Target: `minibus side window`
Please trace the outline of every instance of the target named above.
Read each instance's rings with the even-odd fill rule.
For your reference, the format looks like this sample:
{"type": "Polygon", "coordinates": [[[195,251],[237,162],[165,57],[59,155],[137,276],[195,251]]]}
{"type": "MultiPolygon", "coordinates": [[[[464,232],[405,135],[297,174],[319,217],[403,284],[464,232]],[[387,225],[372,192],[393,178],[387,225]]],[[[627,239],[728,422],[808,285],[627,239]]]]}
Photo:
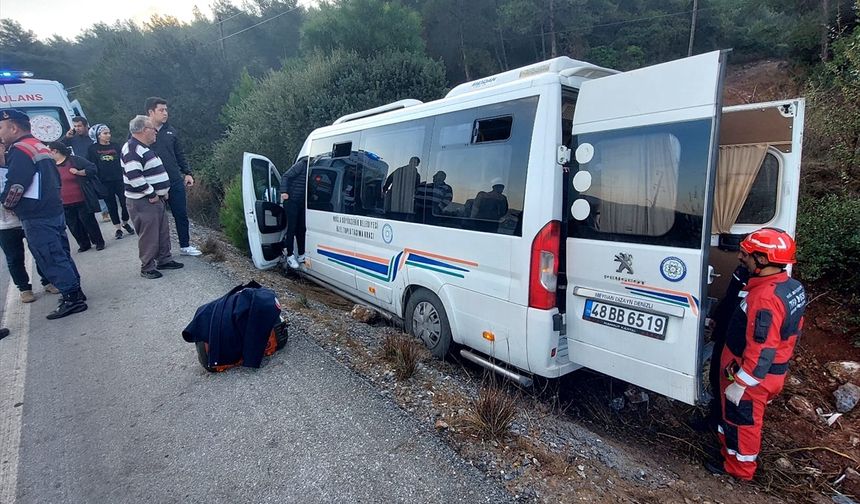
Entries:
{"type": "Polygon", "coordinates": [[[575,140],[579,162],[574,168],[568,195],[567,207],[573,216],[569,221],[569,236],[604,240],[689,248],[701,248],[706,178],[709,159],[711,120],[698,120],[685,122],[620,129],[579,135],[575,140]]]}
{"type": "Polygon", "coordinates": [[[251,171],[256,200],[261,201],[271,201],[271,196],[269,192],[269,163],[265,160],[256,158],[251,160],[251,171]]]}
{"type": "Polygon", "coordinates": [[[357,212],[364,215],[411,222],[421,222],[419,192],[428,181],[426,168],[427,152],[432,121],[423,119],[369,129],[362,132],[360,163],[361,161],[361,189],[362,203],[357,212]]]}
{"type": "Polygon", "coordinates": [[[314,140],[311,145],[308,172],[307,195],[307,209],[341,213],[354,213],[354,209],[358,196],[355,183],[359,169],[355,154],[352,150],[358,144],[359,132],[314,140]]]}
{"type": "Polygon", "coordinates": [[[423,195],[421,209],[426,224],[501,234],[521,236],[525,186],[538,97],[531,97],[442,115],[436,117],[430,151],[430,161],[427,168],[432,180],[419,193],[423,195]]]}
{"type": "Polygon", "coordinates": [[[773,153],[767,152],[743,206],[736,220],[736,224],[766,224],[775,218],[779,186],[780,163],[778,159],[773,153]]]}

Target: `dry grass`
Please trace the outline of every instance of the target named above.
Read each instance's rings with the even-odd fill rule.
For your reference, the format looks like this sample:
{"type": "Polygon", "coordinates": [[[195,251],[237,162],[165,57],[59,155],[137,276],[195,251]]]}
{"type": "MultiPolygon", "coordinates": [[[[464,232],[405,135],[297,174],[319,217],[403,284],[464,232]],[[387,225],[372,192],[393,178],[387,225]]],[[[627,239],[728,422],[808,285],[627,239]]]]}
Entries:
{"type": "Polygon", "coordinates": [[[517,412],[517,398],[512,396],[500,386],[492,382],[482,387],[477,398],[473,403],[467,416],[467,421],[471,428],[480,434],[491,439],[497,439],[503,437],[506,433],[517,412]]]}
{"type": "Polygon", "coordinates": [[[220,241],[210,235],[203,243],[200,248],[201,252],[208,257],[213,262],[221,262],[225,260],[224,252],[221,245],[220,241]]]}
{"type": "Polygon", "coordinates": [[[414,375],[417,369],[417,365],[421,357],[421,347],[414,341],[410,338],[404,335],[389,333],[384,337],[380,351],[382,359],[393,364],[395,376],[398,380],[404,380],[409,378],[414,375]]]}

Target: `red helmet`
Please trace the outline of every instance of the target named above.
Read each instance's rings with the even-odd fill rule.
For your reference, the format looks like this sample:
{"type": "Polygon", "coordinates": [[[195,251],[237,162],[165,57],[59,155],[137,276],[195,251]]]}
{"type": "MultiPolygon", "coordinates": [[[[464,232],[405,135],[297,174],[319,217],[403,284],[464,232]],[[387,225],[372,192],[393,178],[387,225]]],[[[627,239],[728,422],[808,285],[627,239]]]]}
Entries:
{"type": "Polygon", "coordinates": [[[745,252],[749,254],[756,252],[765,255],[770,263],[783,264],[794,264],[796,261],[796,245],[792,237],[784,231],[776,228],[763,228],[748,235],[740,244],[740,248],[745,252]]]}

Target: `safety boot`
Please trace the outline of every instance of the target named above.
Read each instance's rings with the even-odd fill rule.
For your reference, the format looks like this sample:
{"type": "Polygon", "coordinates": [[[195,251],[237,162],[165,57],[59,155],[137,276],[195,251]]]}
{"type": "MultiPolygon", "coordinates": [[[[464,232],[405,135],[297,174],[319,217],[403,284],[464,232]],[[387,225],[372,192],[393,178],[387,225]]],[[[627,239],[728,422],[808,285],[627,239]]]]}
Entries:
{"type": "Polygon", "coordinates": [[[79,290],[69,294],[63,294],[61,301],[56,310],[47,315],[47,319],[53,320],[65,317],[69,315],[87,310],[88,306],[84,301],[83,293],[79,290]]]}

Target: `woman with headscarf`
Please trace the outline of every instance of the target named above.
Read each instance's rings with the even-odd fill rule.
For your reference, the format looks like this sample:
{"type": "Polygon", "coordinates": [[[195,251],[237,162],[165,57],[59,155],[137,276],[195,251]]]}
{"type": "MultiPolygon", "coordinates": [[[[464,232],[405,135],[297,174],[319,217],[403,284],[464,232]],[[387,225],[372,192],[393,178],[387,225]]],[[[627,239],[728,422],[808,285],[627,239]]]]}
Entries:
{"type": "Polygon", "coordinates": [[[107,206],[111,221],[115,228],[115,239],[123,239],[123,228],[130,235],[136,234],[133,228],[129,223],[129,215],[124,194],[123,171],[120,161],[121,155],[121,147],[111,141],[111,130],[106,124],[96,124],[90,128],[89,135],[94,142],[89,148],[87,155],[88,160],[96,165],[100,180],[105,189],[104,200],[107,206]],[[121,222],[119,209],[121,209],[121,222]]]}
{"type": "Polygon", "coordinates": [[[68,147],[60,142],[51,142],[47,145],[56,164],[61,181],[60,193],[64,208],[66,224],[79,246],[78,252],[88,251],[94,244],[97,250],[104,250],[105,242],[95,215],[99,210],[98,195],[94,187],[97,182],[98,171],[95,165],[84,158],[71,154],[68,147]]]}

